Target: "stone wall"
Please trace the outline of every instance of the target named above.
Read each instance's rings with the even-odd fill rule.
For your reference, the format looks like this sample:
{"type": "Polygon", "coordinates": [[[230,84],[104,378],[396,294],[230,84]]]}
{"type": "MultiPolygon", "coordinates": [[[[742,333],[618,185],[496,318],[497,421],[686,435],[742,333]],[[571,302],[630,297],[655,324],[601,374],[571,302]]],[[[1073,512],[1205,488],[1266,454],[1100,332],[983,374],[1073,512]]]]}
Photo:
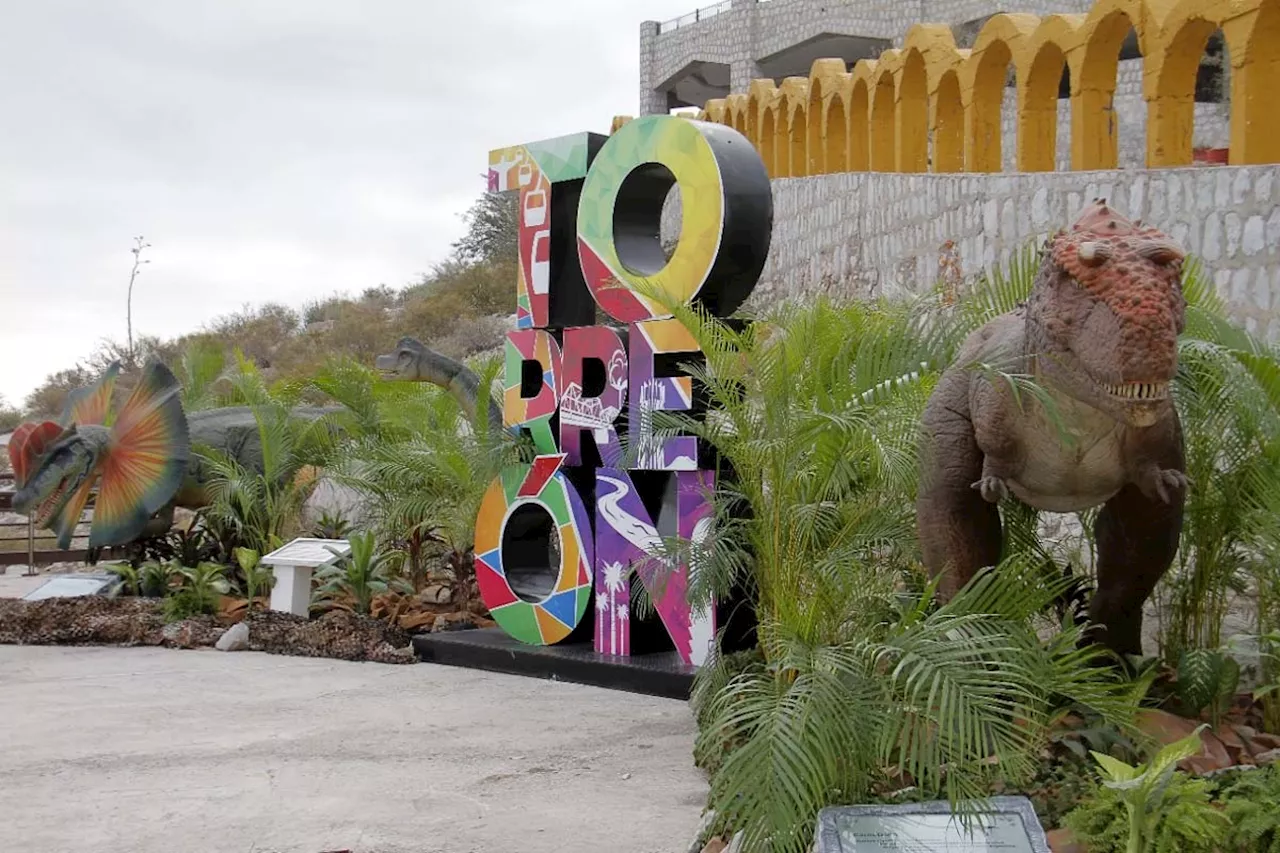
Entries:
{"type": "MultiPolygon", "coordinates": [[[[1091,198],[1105,197],[1121,212],[1161,227],[1203,260],[1236,320],[1252,332],[1280,341],[1280,165],[1248,167],[1192,167],[1181,169],[993,175],[917,175],[882,173],[848,173],[774,181],[774,227],[770,256],[753,300],[755,304],[825,292],[856,296],[900,295],[928,288],[935,282],[941,246],[950,239],[956,242],[964,274],[971,275],[1007,261],[1013,252],[1070,221],[1091,198]]],[[[678,204],[672,204],[663,231],[670,233],[678,215],[678,204]]]]}

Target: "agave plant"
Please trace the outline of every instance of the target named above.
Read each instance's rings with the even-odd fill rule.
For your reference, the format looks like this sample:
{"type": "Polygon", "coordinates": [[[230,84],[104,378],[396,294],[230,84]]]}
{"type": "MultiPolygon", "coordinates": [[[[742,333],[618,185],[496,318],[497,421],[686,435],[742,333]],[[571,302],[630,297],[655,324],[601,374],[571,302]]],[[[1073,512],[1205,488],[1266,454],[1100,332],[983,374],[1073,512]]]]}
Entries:
{"type": "MultiPolygon", "coordinates": [[[[376,553],[377,541],[372,531],[349,536],[350,553],[341,557],[337,562],[317,572],[318,587],[315,598],[322,606],[333,607],[348,606],[358,614],[369,615],[374,598],[390,590],[405,591],[406,585],[393,574],[398,555],[393,553],[376,553]]],[[[333,546],[325,546],[333,553],[340,554],[333,546]]]]}

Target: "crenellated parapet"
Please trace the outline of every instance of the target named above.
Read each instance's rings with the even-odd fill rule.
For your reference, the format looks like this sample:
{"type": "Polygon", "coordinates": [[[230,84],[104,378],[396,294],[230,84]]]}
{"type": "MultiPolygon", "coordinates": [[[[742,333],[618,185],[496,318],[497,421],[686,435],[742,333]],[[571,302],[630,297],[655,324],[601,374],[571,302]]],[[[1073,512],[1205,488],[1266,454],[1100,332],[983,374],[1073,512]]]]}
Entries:
{"type": "Polygon", "coordinates": [[[1053,171],[1058,160],[1059,96],[1064,87],[1069,96],[1069,160],[1072,170],[1105,170],[1119,167],[1120,127],[1114,106],[1121,48],[1132,31],[1142,56],[1142,97],[1146,105],[1145,165],[1154,169],[1192,164],[1197,76],[1208,38],[1220,29],[1228,62],[1230,126],[1229,163],[1236,165],[1280,162],[1280,111],[1275,105],[1280,86],[1280,0],[1098,0],[1086,14],[998,14],[985,22],[969,50],[958,48],[947,24],[915,24],[897,47],[882,51],[878,58],[860,60],[848,71],[842,59],[818,59],[807,77],[753,80],[746,92],[708,101],[696,117],[734,127],[752,140],[774,178],[858,171],[921,173],[998,172],[1003,168],[1002,110],[1011,73],[1016,95],[1014,145],[1017,171],[1053,171]]]}

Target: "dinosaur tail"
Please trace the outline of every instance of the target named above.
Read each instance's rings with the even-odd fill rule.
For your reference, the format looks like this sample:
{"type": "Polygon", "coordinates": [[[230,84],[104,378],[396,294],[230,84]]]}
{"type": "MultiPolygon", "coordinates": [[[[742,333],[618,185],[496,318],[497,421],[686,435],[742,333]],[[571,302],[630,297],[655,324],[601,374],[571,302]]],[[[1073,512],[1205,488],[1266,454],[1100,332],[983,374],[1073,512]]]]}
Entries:
{"type": "Polygon", "coordinates": [[[101,478],[89,543],[90,547],[121,544],[131,540],[143,530],[149,518],[169,501],[181,485],[190,453],[187,421],[180,402],[180,384],[171,372],[160,363],[149,365],[141,380],[114,420],[106,453],[101,468],[101,478]]]}

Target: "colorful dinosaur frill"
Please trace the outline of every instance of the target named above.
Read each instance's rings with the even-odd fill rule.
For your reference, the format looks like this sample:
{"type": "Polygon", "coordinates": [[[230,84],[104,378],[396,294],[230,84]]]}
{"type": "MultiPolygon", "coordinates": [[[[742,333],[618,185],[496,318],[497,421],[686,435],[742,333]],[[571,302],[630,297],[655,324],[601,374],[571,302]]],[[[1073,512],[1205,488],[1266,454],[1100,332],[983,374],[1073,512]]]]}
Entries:
{"type": "Polygon", "coordinates": [[[148,366],[140,381],[118,412],[112,413],[110,404],[120,366],[114,363],[95,386],[73,392],[61,420],[21,425],[12,435],[8,448],[17,486],[13,504],[16,511],[30,515],[38,526],[54,531],[61,549],[69,548],[76,527],[96,486],[97,492],[89,541],[90,548],[128,543],[142,531],[149,519],[175,495],[185,475],[190,450],[186,418],[179,399],[180,384],[169,370],[157,362],[148,366]]]}

